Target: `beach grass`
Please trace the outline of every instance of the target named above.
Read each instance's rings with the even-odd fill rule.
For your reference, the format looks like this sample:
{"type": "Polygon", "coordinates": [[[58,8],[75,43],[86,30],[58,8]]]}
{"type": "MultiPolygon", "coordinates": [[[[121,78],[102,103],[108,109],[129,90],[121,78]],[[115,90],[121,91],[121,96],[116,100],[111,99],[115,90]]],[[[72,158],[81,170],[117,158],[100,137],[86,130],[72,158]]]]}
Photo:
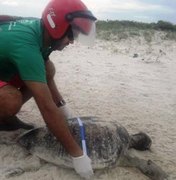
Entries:
{"type": "Polygon", "coordinates": [[[140,37],[142,36],[148,43],[152,41],[153,37],[155,34],[160,35],[163,40],[172,40],[176,41],[176,25],[172,24],[173,23],[163,21],[159,21],[156,23],[146,23],[131,21],[122,21],[114,20],[116,21],[109,20],[111,21],[106,20],[108,21],[97,21],[97,38],[100,39],[110,41],[117,41],[126,39],[131,38],[140,37]]]}

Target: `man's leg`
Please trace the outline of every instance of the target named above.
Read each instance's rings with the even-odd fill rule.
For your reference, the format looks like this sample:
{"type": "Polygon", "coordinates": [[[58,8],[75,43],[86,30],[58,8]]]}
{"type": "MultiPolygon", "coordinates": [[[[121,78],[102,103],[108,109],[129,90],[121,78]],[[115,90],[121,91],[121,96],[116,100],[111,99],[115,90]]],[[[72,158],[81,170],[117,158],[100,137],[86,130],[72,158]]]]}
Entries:
{"type": "Polygon", "coordinates": [[[24,98],[23,97],[22,93],[16,88],[8,84],[0,88],[0,130],[15,130],[20,128],[27,129],[32,129],[33,127],[32,125],[28,124],[25,123],[19,120],[15,115],[18,113],[22,106],[24,98]]]}

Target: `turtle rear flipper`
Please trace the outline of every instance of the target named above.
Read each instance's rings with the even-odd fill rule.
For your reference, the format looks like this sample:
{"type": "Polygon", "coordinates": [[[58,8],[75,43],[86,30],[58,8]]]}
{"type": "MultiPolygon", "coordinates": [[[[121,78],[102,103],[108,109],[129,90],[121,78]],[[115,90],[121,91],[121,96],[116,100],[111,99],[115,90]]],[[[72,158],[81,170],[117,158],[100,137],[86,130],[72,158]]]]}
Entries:
{"type": "Polygon", "coordinates": [[[145,133],[141,132],[130,136],[130,139],[129,148],[134,148],[134,149],[143,151],[148,150],[150,149],[152,142],[151,138],[145,133]]]}
{"type": "Polygon", "coordinates": [[[128,167],[134,167],[140,170],[141,172],[152,180],[166,180],[168,179],[168,175],[157,165],[152,161],[150,160],[146,160],[140,159],[136,157],[132,157],[129,155],[124,155],[123,159],[120,164],[121,166],[128,167]]]}

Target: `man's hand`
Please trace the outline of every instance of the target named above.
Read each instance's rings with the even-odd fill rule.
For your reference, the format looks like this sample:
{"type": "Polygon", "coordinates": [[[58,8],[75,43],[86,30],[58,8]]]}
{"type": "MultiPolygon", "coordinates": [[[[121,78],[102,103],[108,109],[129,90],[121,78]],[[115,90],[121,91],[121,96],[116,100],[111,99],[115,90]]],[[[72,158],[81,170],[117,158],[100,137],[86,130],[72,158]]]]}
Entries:
{"type": "Polygon", "coordinates": [[[59,107],[59,108],[63,113],[66,119],[70,119],[75,117],[72,112],[70,108],[69,109],[68,105],[65,104],[65,105],[59,107]]]}
{"type": "Polygon", "coordinates": [[[73,166],[75,170],[82,178],[89,179],[93,176],[93,172],[91,164],[91,160],[90,159],[87,155],[83,155],[83,156],[76,157],[72,157],[73,161],[73,166]]]}

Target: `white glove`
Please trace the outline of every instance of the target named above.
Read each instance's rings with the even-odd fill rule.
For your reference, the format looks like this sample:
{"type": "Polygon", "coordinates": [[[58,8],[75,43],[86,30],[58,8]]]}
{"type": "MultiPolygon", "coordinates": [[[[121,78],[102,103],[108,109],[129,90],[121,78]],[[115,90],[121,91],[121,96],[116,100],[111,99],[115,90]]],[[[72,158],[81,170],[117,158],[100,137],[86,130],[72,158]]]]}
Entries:
{"type": "Polygon", "coordinates": [[[73,114],[70,108],[65,104],[65,105],[59,107],[59,109],[61,109],[66,119],[70,119],[76,116],[73,116],[73,114]]]}
{"type": "Polygon", "coordinates": [[[92,178],[90,177],[93,176],[93,169],[92,171],[91,161],[89,157],[85,154],[85,155],[78,157],[72,157],[73,161],[73,166],[75,170],[82,178],[88,179],[92,178]]]}

